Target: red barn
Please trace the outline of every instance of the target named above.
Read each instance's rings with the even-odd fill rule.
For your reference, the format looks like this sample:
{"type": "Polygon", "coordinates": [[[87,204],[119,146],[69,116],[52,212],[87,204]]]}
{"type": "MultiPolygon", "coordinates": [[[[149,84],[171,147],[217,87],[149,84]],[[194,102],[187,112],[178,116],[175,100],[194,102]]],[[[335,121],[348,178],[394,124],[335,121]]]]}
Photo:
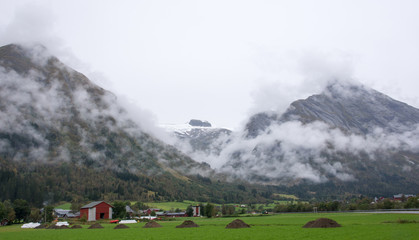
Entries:
{"type": "Polygon", "coordinates": [[[103,201],[99,201],[95,202],[92,202],[88,204],[81,207],[80,213],[80,217],[86,216],[88,221],[94,221],[102,219],[112,219],[112,210],[113,206],[103,201]]]}

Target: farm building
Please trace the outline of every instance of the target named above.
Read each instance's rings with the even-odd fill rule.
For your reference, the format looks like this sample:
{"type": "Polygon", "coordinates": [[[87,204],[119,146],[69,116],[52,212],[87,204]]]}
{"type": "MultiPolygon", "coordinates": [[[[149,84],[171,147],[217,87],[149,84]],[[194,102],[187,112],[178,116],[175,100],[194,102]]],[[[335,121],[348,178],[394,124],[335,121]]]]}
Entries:
{"type": "Polygon", "coordinates": [[[189,216],[185,213],[187,212],[174,212],[176,213],[168,212],[162,212],[160,213],[156,213],[156,215],[160,217],[164,216],[165,217],[187,217],[189,216]]]}
{"type": "Polygon", "coordinates": [[[80,213],[80,217],[86,216],[88,221],[94,221],[102,219],[112,219],[112,210],[113,206],[103,201],[99,201],[95,202],[92,202],[82,207],[81,208],[80,213]]]}
{"type": "Polygon", "coordinates": [[[54,215],[59,218],[75,218],[80,216],[80,212],[74,213],[71,212],[71,210],[55,209],[54,210],[54,215]]]}
{"type": "Polygon", "coordinates": [[[126,208],[126,213],[131,217],[132,217],[137,213],[128,205],[126,205],[125,210],[126,208]]]}
{"type": "Polygon", "coordinates": [[[405,200],[411,197],[415,197],[415,195],[411,194],[396,194],[398,195],[393,195],[393,200],[398,201],[402,201],[404,197],[404,201],[405,200]]]}
{"type": "Polygon", "coordinates": [[[154,213],[161,211],[161,209],[155,208],[150,208],[146,210],[143,210],[143,214],[145,215],[149,215],[153,212],[156,212],[154,213]]]}

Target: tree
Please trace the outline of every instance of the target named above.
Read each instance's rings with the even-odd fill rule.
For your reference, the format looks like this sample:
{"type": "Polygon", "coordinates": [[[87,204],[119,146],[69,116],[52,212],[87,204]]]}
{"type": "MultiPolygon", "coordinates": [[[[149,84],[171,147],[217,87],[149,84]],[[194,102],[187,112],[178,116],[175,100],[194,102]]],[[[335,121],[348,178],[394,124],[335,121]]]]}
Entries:
{"type": "Polygon", "coordinates": [[[192,217],[193,216],[193,212],[194,212],[192,207],[193,206],[189,205],[186,210],[186,214],[188,217],[192,217]]]}
{"type": "Polygon", "coordinates": [[[404,206],[404,208],[419,208],[419,198],[417,197],[411,197],[409,198],[408,198],[404,206]]]}
{"type": "Polygon", "coordinates": [[[71,207],[70,207],[72,212],[74,213],[80,211],[81,207],[83,206],[82,201],[83,200],[79,197],[75,197],[75,199],[74,197],[71,203],[71,207]]]}
{"type": "Polygon", "coordinates": [[[16,220],[20,222],[21,220],[26,221],[28,217],[30,214],[30,209],[29,205],[27,201],[22,199],[16,199],[13,203],[13,207],[15,212],[16,220]]]}
{"type": "Polygon", "coordinates": [[[210,204],[212,203],[207,203],[204,208],[204,216],[208,216],[206,217],[210,218],[212,217],[215,216],[215,210],[214,205],[210,204]]]}
{"type": "Polygon", "coordinates": [[[42,215],[43,219],[44,217],[45,222],[52,222],[53,218],[53,213],[54,207],[52,205],[48,205],[44,207],[43,217],[42,215]]]}
{"type": "Polygon", "coordinates": [[[39,209],[37,208],[32,208],[29,216],[29,220],[32,222],[39,222],[42,218],[42,214],[41,214],[39,209]]]}
{"type": "Polygon", "coordinates": [[[116,201],[112,203],[113,207],[113,217],[116,218],[124,218],[126,215],[126,204],[124,202],[120,201],[116,201]]]}
{"type": "Polygon", "coordinates": [[[386,199],[383,201],[382,208],[385,209],[393,209],[394,207],[394,202],[388,199],[386,199]]]}
{"type": "Polygon", "coordinates": [[[138,202],[135,203],[134,208],[138,208],[136,209],[134,210],[145,210],[151,207],[149,207],[149,206],[143,203],[138,201],[138,202]]]}
{"type": "Polygon", "coordinates": [[[234,215],[235,211],[235,207],[232,205],[222,205],[221,210],[222,215],[225,216],[229,216],[234,215]]]}
{"type": "Polygon", "coordinates": [[[6,209],[3,203],[1,201],[0,204],[0,220],[6,218],[7,214],[6,209]]]}

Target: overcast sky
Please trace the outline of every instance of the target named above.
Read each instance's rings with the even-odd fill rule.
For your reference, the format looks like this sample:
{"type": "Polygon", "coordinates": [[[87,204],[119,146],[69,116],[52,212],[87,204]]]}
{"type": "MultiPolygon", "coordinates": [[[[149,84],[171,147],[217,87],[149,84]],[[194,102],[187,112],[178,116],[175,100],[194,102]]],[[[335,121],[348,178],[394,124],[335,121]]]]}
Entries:
{"type": "Polygon", "coordinates": [[[319,92],[330,78],[353,79],[419,108],[419,1],[397,0],[299,1],[242,1],[178,1],[174,0],[160,1],[87,1],[64,0],[58,1],[46,1],[0,0],[0,41],[2,45],[13,42],[35,42],[43,44],[67,64],[86,75],[103,87],[130,99],[140,107],[154,113],[159,123],[183,123],[192,118],[207,120],[220,127],[239,128],[251,113],[267,110],[283,111],[292,101],[319,92]]]}

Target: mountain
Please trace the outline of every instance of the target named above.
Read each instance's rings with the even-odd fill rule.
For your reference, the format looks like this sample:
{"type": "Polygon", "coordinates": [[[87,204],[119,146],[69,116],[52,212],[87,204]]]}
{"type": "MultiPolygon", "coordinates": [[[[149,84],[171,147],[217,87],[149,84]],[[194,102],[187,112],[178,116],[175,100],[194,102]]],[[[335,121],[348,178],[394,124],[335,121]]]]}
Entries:
{"type": "Polygon", "coordinates": [[[402,133],[410,130],[419,122],[419,110],[406,104],[393,99],[377,91],[358,85],[354,85],[346,83],[335,82],[329,85],[322,94],[314,95],[306,99],[293,102],[284,114],[279,116],[274,113],[264,113],[256,114],[247,125],[248,133],[248,137],[255,137],[259,132],[263,131],[273,122],[279,123],[293,120],[297,120],[303,123],[309,123],[317,121],[321,121],[332,127],[338,128],[345,132],[359,134],[368,134],[373,132],[375,128],[380,128],[388,132],[402,133]]]}
{"type": "Polygon", "coordinates": [[[179,149],[183,149],[192,156],[196,152],[207,154],[218,154],[220,153],[223,140],[228,138],[232,132],[231,130],[224,128],[213,127],[212,124],[207,121],[204,121],[195,119],[191,119],[188,123],[184,124],[171,124],[161,125],[166,131],[174,136],[179,140],[177,145],[179,149]]]}
{"type": "Polygon", "coordinates": [[[210,179],[214,172],[208,165],[197,162],[179,151],[174,147],[166,144],[146,132],[140,121],[134,121],[119,102],[115,95],[91,82],[87,77],[65,65],[57,58],[49,54],[44,46],[22,46],[12,44],[0,47],[0,200],[23,198],[37,205],[47,202],[64,200],[69,201],[76,198],[91,200],[133,199],[146,201],[184,199],[219,202],[228,200],[232,202],[241,199],[265,199],[258,194],[242,193],[234,183],[230,184],[210,179]]]}
{"type": "Polygon", "coordinates": [[[416,192],[419,187],[419,177],[415,173],[419,168],[419,110],[359,84],[333,82],[321,93],[292,103],[284,113],[270,112],[261,112],[251,117],[239,137],[230,140],[231,144],[226,144],[217,158],[223,158],[225,162],[219,170],[230,173],[233,178],[247,179],[252,182],[288,186],[301,193],[332,194],[341,195],[347,193],[356,193],[372,195],[389,195],[399,192],[416,192]]]}

